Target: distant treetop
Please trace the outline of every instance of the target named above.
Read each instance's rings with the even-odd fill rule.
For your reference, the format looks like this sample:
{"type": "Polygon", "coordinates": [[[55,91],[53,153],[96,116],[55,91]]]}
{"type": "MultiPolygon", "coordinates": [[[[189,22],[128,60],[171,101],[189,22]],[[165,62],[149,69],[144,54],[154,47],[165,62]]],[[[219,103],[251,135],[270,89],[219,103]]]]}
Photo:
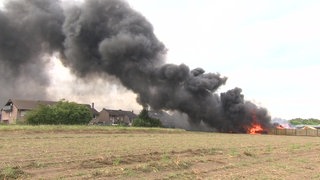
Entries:
{"type": "Polygon", "coordinates": [[[293,125],[320,125],[320,120],[312,118],[308,119],[296,118],[288,121],[293,125]]]}

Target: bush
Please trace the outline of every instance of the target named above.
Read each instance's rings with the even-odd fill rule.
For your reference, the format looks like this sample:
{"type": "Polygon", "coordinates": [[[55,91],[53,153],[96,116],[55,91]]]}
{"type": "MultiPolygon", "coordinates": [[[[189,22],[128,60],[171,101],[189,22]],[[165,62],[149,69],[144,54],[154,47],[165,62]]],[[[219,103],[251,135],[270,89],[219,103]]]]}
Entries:
{"type": "Polygon", "coordinates": [[[72,102],[64,101],[60,101],[56,104],[51,106],[43,105],[27,113],[26,118],[26,122],[29,124],[37,125],[42,124],[64,124],[68,125],[79,124],[88,124],[92,117],[90,109],[87,106],[79,104],[72,102]]]}
{"type": "Polygon", "coordinates": [[[308,119],[296,118],[297,119],[292,119],[288,121],[293,125],[318,125],[320,124],[320,120],[312,118],[308,119]]]}
{"type": "Polygon", "coordinates": [[[145,109],[143,109],[140,113],[138,117],[139,118],[136,118],[133,122],[132,126],[139,127],[162,127],[162,124],[160,120],[155,118],[151,118],[148,114],[148,111],[145,109]]]}
{"type": "Polygon", "coordinates": [[[162,127],[162,124],[160,120],[158,119],[151,118],[147,119],[144,119],[138,118],[134,120],[132,126],[139,127],[162,127]]]}

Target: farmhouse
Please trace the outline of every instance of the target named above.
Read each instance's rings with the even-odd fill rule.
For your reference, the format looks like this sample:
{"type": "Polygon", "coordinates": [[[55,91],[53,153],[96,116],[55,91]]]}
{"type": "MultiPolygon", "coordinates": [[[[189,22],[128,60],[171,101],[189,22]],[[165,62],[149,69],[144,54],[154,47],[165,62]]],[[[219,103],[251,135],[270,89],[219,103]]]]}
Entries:
{"type": "MultiPolygon", "coordinates": [[[[26,112],[30,111],[40,106],[41,105],[45,105],[49,106],[53,105],[57,103],[56,101],[52,101],[32,100],[21,100],[9,99],[5,105],[1,110],[1,116],[0,121],[1,123],[10,124],[14,124],[19,122],[23,122],[25,120],[25,116],[26,112]]],[[[98,113],[94,108],[89,105],[84,104],[90,108],[94,119],[98,114],[98,113]]]]}
{"type": "Polygon", "coordinates": [[[51,101],[41,101],[21,100],[13,100],[9,99],[1,111],[1,123],[10,124],[14,124],[20,121],[24,121],[25,116],[26,112],[27,112],[34,109],[40,105],[52,105],[56,103],[57,102],[51,101]]]}
{"type": "Polygon", "coordinates": [[[134,114],[133,111],[116,110],[112,110],[103,108],[98,117],[97,118],[92,120],[91,123],[91,124],[104,125],[121,125],[119,124],[126,125],[131,125],[133,121],[133,120],[138,116],[134,114]]]}

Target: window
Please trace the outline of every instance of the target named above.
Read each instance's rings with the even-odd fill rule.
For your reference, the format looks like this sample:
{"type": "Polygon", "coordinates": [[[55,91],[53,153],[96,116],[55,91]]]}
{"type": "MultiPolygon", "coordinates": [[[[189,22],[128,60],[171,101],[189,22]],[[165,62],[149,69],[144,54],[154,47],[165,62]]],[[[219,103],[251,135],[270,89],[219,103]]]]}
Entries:
{"type": "Polygon", "coordinates": [[[24,117],[26,115],[27,111],[21,111],[20,115],[21,113],[21,117],[24,117]]]}

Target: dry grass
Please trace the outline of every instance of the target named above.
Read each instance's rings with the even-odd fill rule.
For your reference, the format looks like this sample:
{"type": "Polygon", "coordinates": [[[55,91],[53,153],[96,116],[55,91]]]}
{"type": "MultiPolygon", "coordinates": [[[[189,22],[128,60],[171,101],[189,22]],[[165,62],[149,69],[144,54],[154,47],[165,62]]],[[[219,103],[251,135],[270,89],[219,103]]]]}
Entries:
{"type": "Polygon", "coordinates": [[[308,179],[320,179],[320,157],[320,142],[318,137],[308,137],[264,135],[229,134],[193,132],[188,132],[181,130],[148,129],[130,128],[91,127],[81,126],[49,126],[44,127],[6,126],[6,130],[0,126],[0,177],[9,177],[25,179],[157,179],[295,179],[299,178],[308,179]]]}

